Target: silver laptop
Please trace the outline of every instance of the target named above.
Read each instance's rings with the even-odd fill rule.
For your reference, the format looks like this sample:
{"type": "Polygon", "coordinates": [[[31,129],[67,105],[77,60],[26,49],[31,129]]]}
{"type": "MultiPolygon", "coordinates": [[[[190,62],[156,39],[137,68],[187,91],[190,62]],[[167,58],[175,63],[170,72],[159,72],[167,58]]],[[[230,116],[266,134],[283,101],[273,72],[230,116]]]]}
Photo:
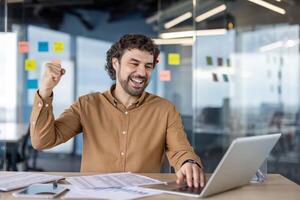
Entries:
{"type": "Polygon", "coordinates": [[[279,133],[277,134],[273,134],[267,135],[246,137],[238,138],[233,141],[225,154],[212,175],[204,188],[190,188],[186,185],[182,186],[177,185],[175,182],[159,185],[146,186],[150,188],[163,191],[167,193],[171,193],[176,194],[197,197],[205,197],[221,192],[238,187],[248,184],[251,179],[255,174],[282,134],[279,133]]]}

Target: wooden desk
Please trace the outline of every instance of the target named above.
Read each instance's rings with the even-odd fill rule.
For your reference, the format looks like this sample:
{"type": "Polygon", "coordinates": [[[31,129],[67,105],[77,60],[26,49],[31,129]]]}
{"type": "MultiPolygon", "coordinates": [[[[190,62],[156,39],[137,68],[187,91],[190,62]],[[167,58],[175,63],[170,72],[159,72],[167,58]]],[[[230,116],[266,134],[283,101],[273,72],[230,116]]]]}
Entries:
{"type": "MultiPolygon", "coordinates": [[[[213,200],[278,200],[300,200],[300,186],[293,182],[282,176],[277,174],[268,175],[268,182],[261,184],[251,184],[240,188],[214,195],[204,199],[213,200]]],[[[176,200],[185,199],[190,200],[199,198],[194,198],[182,196],[167,194],[160,195],[144,198],[142,199],[153,200],[176,200]]],[[[165,181],[175,180],[176,178],[175,174],[154,174],[150,173],[148,174],[141,174],[143,175],[158,179],[165,181]]],[[[2,193],[0,195],[0,200],[21,200],[24,198],[15,198],[11,192],[2,193]]],[[[92,175],[92,173],[49,173],[48,174],[67,176],[88,175],[92,175]]],[[[30,200],[28,198],[24,199],[25,200],[30,200]]]]}

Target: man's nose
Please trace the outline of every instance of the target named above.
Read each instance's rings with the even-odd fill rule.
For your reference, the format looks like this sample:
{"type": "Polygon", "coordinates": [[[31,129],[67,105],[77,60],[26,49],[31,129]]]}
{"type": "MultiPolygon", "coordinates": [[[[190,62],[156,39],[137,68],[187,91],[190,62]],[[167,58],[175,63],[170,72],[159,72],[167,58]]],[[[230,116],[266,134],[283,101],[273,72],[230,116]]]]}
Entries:
{"type": "Polygon", "coordinates": [[[141,65],[139,65],[136,71],[138,75],[143,76],[143,77],[146,76],[146,71],[145,66],[141,65]]]}

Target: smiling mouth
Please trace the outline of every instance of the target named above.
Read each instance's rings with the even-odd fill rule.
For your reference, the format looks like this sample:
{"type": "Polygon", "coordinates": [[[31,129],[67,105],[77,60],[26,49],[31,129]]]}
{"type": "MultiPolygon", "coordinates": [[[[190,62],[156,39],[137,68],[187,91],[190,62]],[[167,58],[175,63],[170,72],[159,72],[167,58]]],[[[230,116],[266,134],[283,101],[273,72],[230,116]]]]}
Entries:
{"type": "Polygon", "coordinates": [[[132,79],[130,76],[130,81],[132,84],[134,88],[138,89],[144,86],[145,80],[145,78],[137,78],[133,77],[132,79]]]}

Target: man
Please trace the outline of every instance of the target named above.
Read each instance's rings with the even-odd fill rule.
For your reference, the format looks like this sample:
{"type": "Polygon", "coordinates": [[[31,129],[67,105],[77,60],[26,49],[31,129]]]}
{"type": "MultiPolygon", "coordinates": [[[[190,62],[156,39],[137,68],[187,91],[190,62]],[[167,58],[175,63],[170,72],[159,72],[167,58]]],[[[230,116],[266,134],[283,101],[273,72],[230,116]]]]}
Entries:
{"type": "Polygon", "coordinates": [[[125,35],[107,51],[107,59],[106,69],[112,80],[116,80],[116,84],[109,90],[103,93],[93,93],[81,97],[55,120],[53,116],[52,105],[53,95],[52,90],[59,82],[65,71],[59,64],[46,64],[40,87],[36,94],[31,117],[31,135],[33,147],[37,149],[43,149],[52,147],[65,142],[77,134],[83,131],[83,147],[81,171],[106,172],[118,172],[122,171],[141,172],[159,172],[163,154],[166,153],[171,165],[176,169],[177,183],[181,183],[186,179],[189,186],[204,187],[205,179],[200,159],[194,152],[185,135],[180,116],[173,104],[166,100],[144,91],[150,80],[151,74],[154,69],[159,53],[159,49],[149,37],[133,34],[125,35]]]}

